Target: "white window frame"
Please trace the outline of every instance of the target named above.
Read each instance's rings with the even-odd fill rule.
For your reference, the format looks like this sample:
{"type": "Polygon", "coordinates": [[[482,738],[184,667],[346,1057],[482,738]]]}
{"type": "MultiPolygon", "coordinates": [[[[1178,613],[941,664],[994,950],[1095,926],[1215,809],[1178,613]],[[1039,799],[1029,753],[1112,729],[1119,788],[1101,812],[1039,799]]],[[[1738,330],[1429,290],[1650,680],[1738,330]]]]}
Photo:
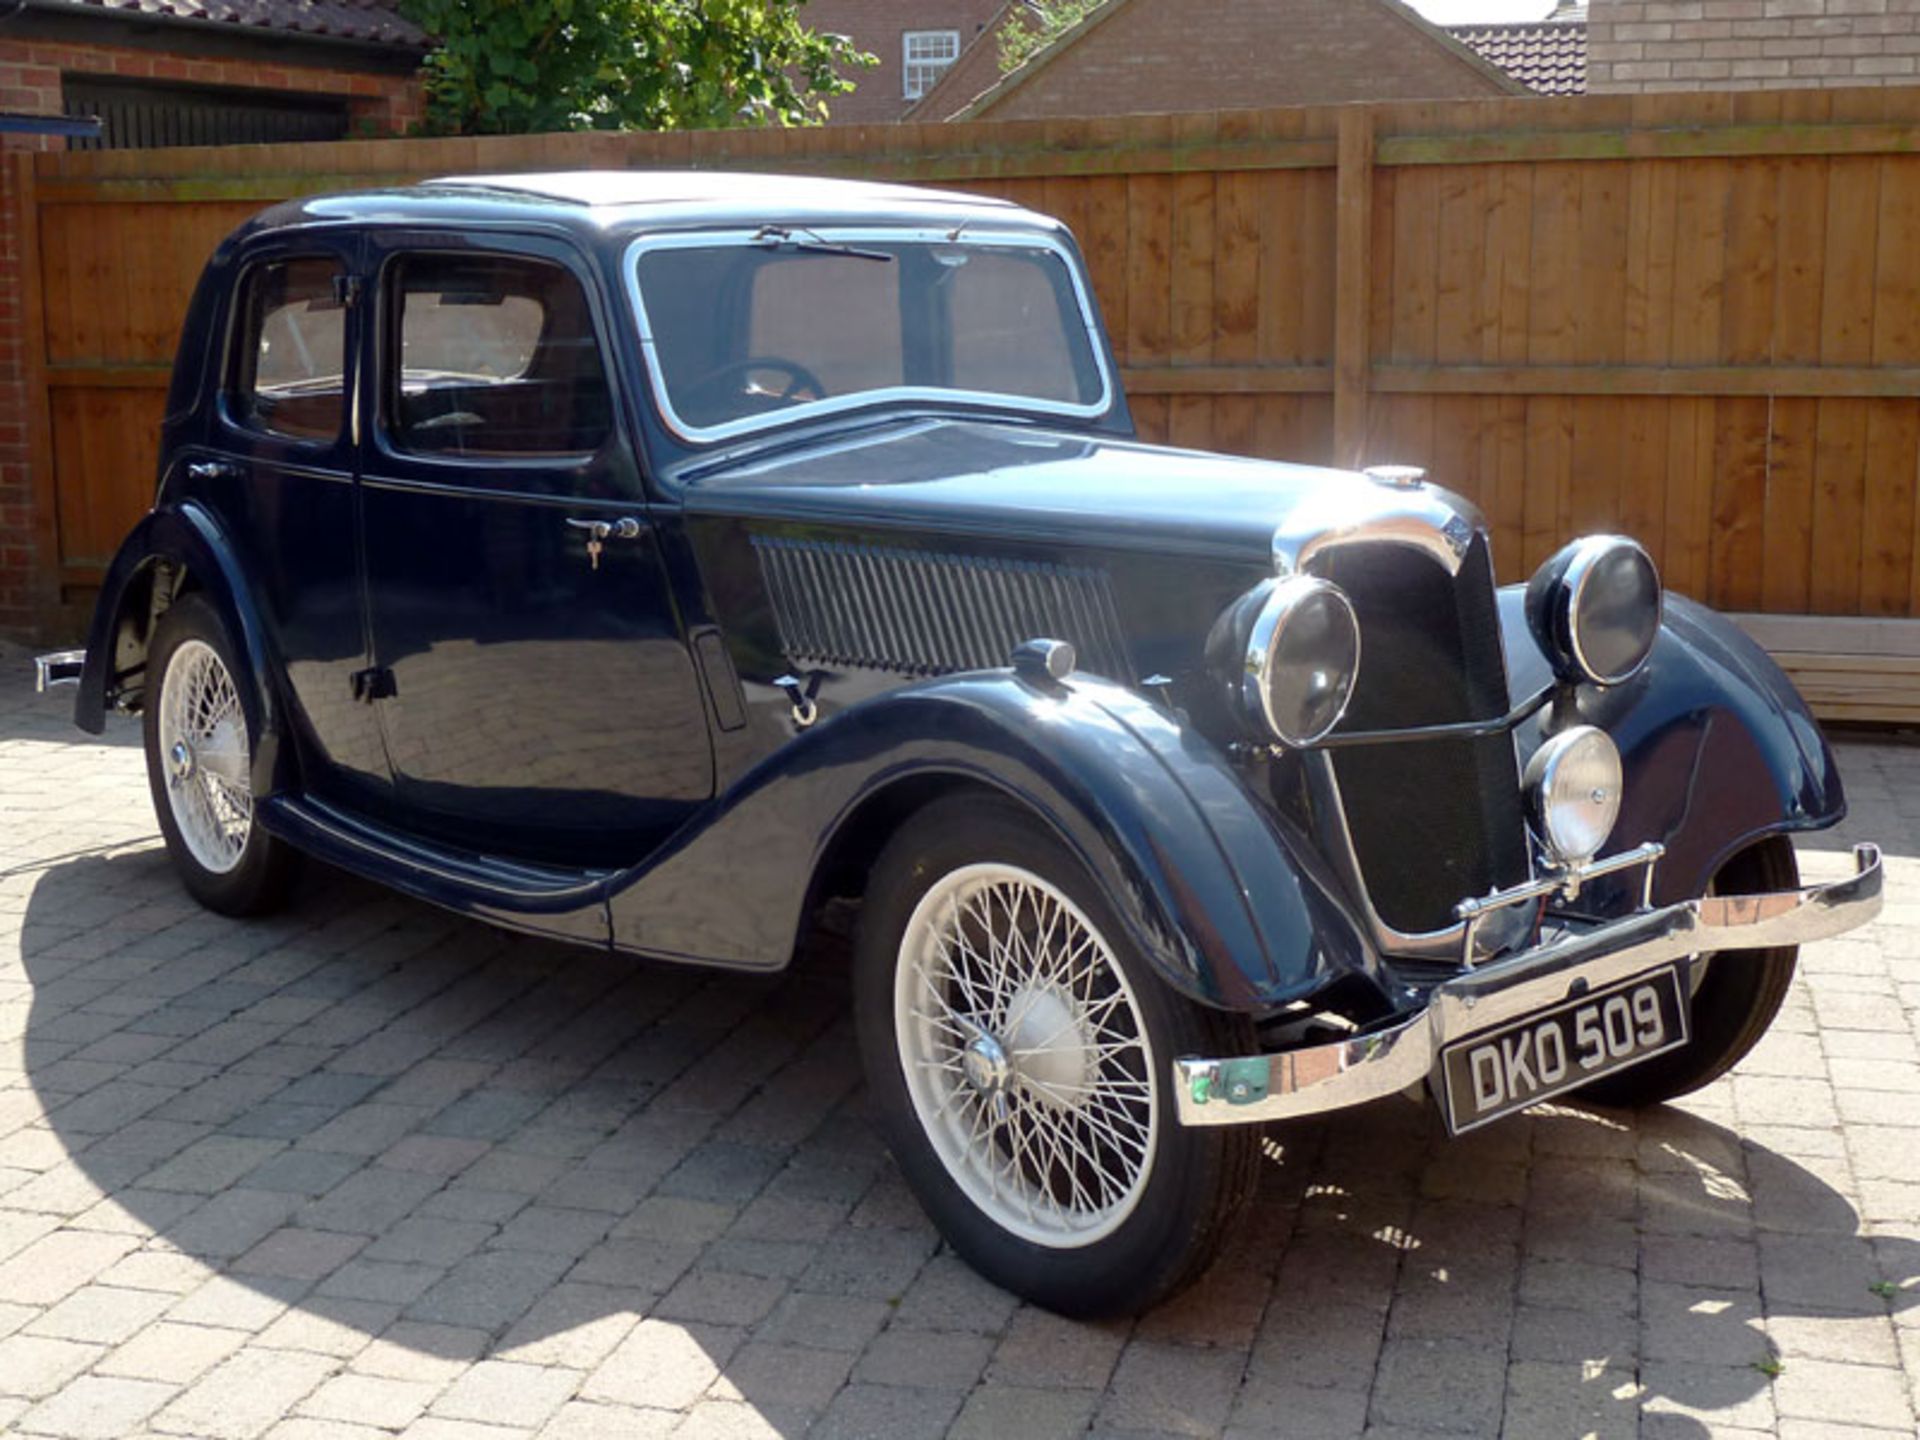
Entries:
{"type": "Polygon", "coordinates": [[[943,74],[959,57],[961,46],[961,33],[956,30],[913,30],[902,32],[903,96],[910,101],[920,99],[936,85],[943,74]],[[916,42],[921,42],[923,49],[936,42],[947,53],[941,54],[915,53],[916,42]]]}

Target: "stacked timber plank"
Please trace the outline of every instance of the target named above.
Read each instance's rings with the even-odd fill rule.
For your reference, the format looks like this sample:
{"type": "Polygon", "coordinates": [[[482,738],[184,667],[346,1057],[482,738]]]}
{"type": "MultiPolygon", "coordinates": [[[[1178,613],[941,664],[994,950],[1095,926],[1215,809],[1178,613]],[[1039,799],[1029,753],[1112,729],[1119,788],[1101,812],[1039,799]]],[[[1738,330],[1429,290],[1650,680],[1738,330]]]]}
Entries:
{"type": "Polygon", "coordinates": [[[1821,719],[1899,724],[1920,723],[1920,621],[1900,618],[1829,617],[1742,614],[1733,617],[1784,669],[1821,719]]]}

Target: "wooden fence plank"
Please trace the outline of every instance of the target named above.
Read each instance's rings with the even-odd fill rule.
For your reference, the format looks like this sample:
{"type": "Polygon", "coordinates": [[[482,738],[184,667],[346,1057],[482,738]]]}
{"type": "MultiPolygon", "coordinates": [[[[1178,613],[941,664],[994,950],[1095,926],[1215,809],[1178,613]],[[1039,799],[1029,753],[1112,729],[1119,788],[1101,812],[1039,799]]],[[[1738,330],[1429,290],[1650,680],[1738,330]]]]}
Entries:
{"type": "Polygon", "coordinates": [[[1374,159],[1374,139],[1370,112],[1358,107],[1343,111],[1340,117],[1336,206],[1334,458],[1337,463],[1352,465],[1360,460],[1367,431],[1368,348],[1372,326],[1374,159]]]}
{"type": "Polygon", "coordinates": [[[69,587],[98,572],[102,548],[145,502],[152,434],[185,297],[211,246],[259,205],[290,196],[446,173],[585,166],[749,168],[913,179],[1000,194],[1060,215],[1079,239],[1146,437],[1310,461],[1400,459],[1423,464],[1484,507],[1502,574],[1515,579],[1578,528],[1615,526],[1648,542],[1673,588],[1751,610],[1920,615],[1920,208],[1920,100],[1881,93],[1811,92],[1393,104],[1209,115],[773,133],[549,136],[27,157],[12,163],[32,184],[28,315],[29,431],[47,553],[69,587]]]}

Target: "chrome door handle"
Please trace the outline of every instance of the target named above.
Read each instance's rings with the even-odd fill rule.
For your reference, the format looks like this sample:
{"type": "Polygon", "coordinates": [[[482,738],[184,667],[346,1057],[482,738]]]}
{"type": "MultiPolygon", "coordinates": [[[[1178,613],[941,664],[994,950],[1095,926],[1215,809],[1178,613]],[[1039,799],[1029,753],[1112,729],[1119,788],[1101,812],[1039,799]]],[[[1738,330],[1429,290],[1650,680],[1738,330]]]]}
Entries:
{"type": "Polygon", "coordinates": [[[187,462],[185,467],[188,478],[197,481],[237,478],[243,473],[241,467],[233,463],[219,460],[196,460],[187,462]]]}
{"type": "Polygon", "coordinates": [[[628,515],[614,520],[567,518],[566,523],[571,527],[587,531],[592,540],[605,540],[610,538],[631,539],[639,537],[642,528],[639,521],[628,515]]]}

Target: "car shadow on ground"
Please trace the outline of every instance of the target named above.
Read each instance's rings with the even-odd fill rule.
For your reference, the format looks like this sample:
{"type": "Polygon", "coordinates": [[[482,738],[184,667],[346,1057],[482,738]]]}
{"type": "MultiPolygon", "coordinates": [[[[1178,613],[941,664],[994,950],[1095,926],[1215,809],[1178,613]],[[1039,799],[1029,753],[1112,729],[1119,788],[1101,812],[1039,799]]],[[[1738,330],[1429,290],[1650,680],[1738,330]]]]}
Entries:
{"type": "MultiPolygon", "coordinates": [[[[738,977],[647,965],[497,932],[311,866],[284,915],[239,923],[198,910],[180,889],[161,850],[149,842],[32,866],[21,946],[31,993],[23,1056],[45,1122],[0,1134],[0,1163],[38,1172],[4,1194],[6,1209],[125,1238],[128,1251],[196,1261],[176,1316],[251,1329],[304,1323],[342,1355],[372,1338],[449,1359],[514,1358],[591,1370],[586,1397],[675,1408],[718,1382],[788,1434],[803,1430],[877,1331],[898,1325],[1004,1334],[1017,1306],[944,1253],[863,1120],[844,980],[844,931],[829,927],[783,977],[738,977]],[[768,1362],[794,1345],[821,1351],[816,1372],[768,1362]]],[[[1770,1386],[1754,1256],[1768,1257],[1767,1317],[1881,1315],[1916,1296],[1875,1290],[1920,1276],[1920,1245],[1867,1238],[1849,1201],[1803,1164],[1677,1108],[1628,1117],[1552,1109],[1449,1142],[1426,1107],[1392,1102],[1272,1133],[1259,1205],[1206,1282],[1134,1326],[1090,1327],[1090,1334],[1245,1350],[1247,1386],[1273,1385],[1275,1426],[1317,1386],[1394,1423],[1460,1410],[1462,1389],[1502,1400],[1514,1367],[1532,1365],[1533,1403],[1572,1425],[1643,1407],[1673,1409],[1668,1434],[1689,1432],[1688,1410],[1737,1413],[1770,1386]]],[[[1244,1387],[1236,1417],[1259,1421],[1244,1387]]]]}

